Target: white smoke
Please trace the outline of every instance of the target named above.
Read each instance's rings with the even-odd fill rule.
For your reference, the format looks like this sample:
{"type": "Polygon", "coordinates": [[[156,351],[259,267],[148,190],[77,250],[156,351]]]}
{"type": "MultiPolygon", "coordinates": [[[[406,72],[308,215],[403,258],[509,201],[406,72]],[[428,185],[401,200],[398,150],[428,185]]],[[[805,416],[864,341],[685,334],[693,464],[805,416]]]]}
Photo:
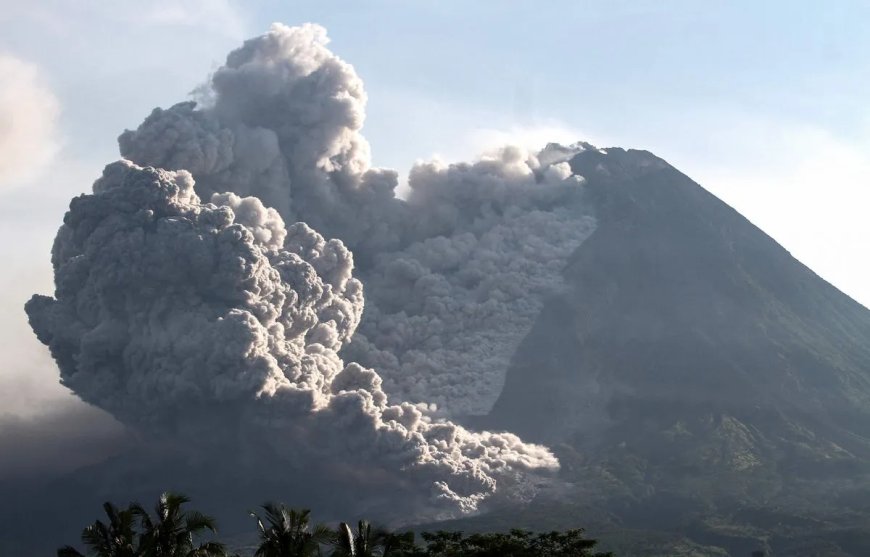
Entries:
{"type": "Polygon", "coordinates": [[[50,159],[57,149],[57,120],[59,113],[59,102],[43,81],[36,66],[11,55],[0,53],[0,185],[27,179],[38,169],[50,159]]]}
{"type": "Polygon", "coordinates": [[[269,429],[268,439],[295,458],[315,462],[353,455],[358,466],[405,473],[438,501],[471,512],[502,483],[515,483],[523,471],[557,468],[557,462],[545,448],[524,444],[512,434],[472,433],[452,423],[436,420],[412,404],[389,405],[376,371],[343,362],[337,352],[356,330],[363,308],[362,284],[352,277],[353,257],[339,240],[327,241],[302,222],[285,229],[280,215],[256,199],[216,193],[208,204],[199,201],[190,172],[145,168],[123,161],[107,166],[91,193],[73,199],[51,252],[57,288],[54,297],[34,296],[25,307],[38,338],[49,347],[61,370],[62,381],[85,400],[108,410],[123,422],[150,431],[194,432],[191,442],[217,424],[237,423],[246,430],[269,429]]]}

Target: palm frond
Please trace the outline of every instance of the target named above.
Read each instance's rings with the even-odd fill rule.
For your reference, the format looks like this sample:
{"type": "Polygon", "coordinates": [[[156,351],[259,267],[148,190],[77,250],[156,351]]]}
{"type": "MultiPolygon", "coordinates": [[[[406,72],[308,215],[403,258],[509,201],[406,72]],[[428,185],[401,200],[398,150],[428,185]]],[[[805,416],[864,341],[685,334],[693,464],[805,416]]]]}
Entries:
{"type": "Polygon", "coordinates": [[[196,511],[187,511],[185,518],[185,525],[188,532],[197,533],[207,529],[212,532],[216,532],[216,520],[212,517],[196,511]]]}

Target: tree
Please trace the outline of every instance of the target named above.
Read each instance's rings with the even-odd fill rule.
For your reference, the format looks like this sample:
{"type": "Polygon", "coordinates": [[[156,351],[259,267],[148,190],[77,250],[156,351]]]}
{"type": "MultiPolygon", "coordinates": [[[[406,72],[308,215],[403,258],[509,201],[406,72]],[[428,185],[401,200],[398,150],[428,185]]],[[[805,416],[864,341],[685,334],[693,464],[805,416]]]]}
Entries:
{"type": "Polygon", "coordinates": [[[473,534],[466,537],[460,532],[450,532],[440,531],[433,533],[423,533],[422,537],[427,544],[426,550],[421,554],[429,557],[612,557],[610,553],[597,553],[592,551],[597,542],[582,537],[583,530],[570,530],[566,532],[553,532],[535,535],[525,530],[514,529],[507,533],[487,533],[473,534]]]}
{"type": "Polygon", "coordinates": [[[415,557],[423,555],[420,549],[415,544],[415,536],[413,532],[397,533],[387,533],[383,540],[382,553],[382,557],[415,557]]]}
{"type": "Polygon", "coordinates": [[[339,526],[334,544],[335,548],[332,554],[333,557],[373,557],[382,555],[388,533],[380,529],[374,529],[368,521],[360,520],[355,531],[346,523],[342,522],[339,526]]]}
{"type": "MultiPolygon", "coordinates": [[[[461,532],[438,531],[421,533],[426,547],[416,546],[414,532],[394,533],[373,526],[365,520],[358,521],[356,529],[343,522],[335,532],[323,525],[311,526],[310,511],[291,509],[282,504],[268,503],[262,505],[264,518],[251,511],[258,525],[260,543],[253,557],[321,557],[324,546],[332,546],[330,557],[614,557],[609,553],[594,552],[597,541],[584,538],[582,529],[536,534],[515,528],[507,533],[479,533],[466,536],[461,532]]],[[[204,533],[216,533],[214,519],[201,513],[183,508],[190,500],[182,495],[166,492],[160,496],[153,517],[135,502],[122,510],[107,502],[103,506],[108,519],[107,523],[98,520],[83,530],[81,538],[91,557],[228,557],[223,544],[211,541],[198,543],[196,537],[204,533]]],[[[57,557],[86,557],[69,545],[57,550],[57,557]]]]}
{"type": "Polygon", "coordinates": [[[154,518],[138,504],[130,507],[140,520],[142,530],[140,535],[141,557],[224,557],[226,553],[223,544],[211,541],[196,544],[195,537],[206,532],[217,533],[214,519],[197,511],[186,511],[181,508],[191,500],[183,495],[167,492],[161,495],[155,508],[154,518]]]}
{"type": "Polygon", "coordinates": [[[555,531],[537,535],[530,543],[529,547],[533,555],[544,555],[558,557],[587,556],[592,557],[612,557],[611,553],[592,552],[598,541],[584,538],[582,529],[573,529],[563,532],[555,531]]]}
{"type": "Polygon", "coordinates": [[[334,545],[333,557],[415,557],[424,555],[414,542],[414,532],[408,532],[396,534],[379,528],[373,528],[369,522],[363,520],[358,522],[356,530],[352,530],[347,523],[341,523],[336,534],[334,545]]]}
{"type": "Polygon", "coordinates": [[[438,532],[425,532],[420,535],[427,544],[426,555],[445,557],[462,557],[467,548],[467,541],[464,537],[462,532],[437,531],[438,532]]]}
{"type": "MultiPolygon", "coordinates": [[[[103,507],[108,519],[108,525],[98,520],[83,530],[81,537],[83,543],[92,553],[96,557],[136,557],[138,549],[136,531],[136,513],[132,505],[129,509],[120,510],[110,502],[105,502],[103,507]]],[[[57,551],[58,557],[84,557],[84,555],[71,546],[65,546],[57,551]]]]}
{"type": "Polygon", "coordinates": [[[310,525],[310,511],[306,509],[299,511],[287,508],[284,504],[268,503],[261,506],[265,513],[266,524],[256,513],[249,513],[256,519],[259,531],[260,543],[254,557],[310,557],[320,555],[321,545],[332,543],[335,538],[333,533],[326,526],[318,525],[312,529],[310,525]]]}

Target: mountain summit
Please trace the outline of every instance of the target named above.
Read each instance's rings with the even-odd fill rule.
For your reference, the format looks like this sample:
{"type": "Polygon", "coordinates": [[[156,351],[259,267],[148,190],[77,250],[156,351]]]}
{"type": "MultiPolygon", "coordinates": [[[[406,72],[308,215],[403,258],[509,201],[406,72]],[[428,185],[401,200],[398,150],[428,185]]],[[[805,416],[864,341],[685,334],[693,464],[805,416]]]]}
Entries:
{"type": "MultiPolygon", "coordinates": [[[[549,299],[512,359],[504,388],[487,421],[487,426],[513,431],[525,438],[559,447],[564,476],[576,482],[587,495],[633,508],[641,523],[673,511],[672,522],[699,520],[712,509],[772,508],[784,504],[818,513],[821,500],[839,513],[849,506],[847,493],[863,492],[870,466],[870,312],[808,269],[751,222],[664,161],[645,151],[588,149],[569,160],[573,171],[587,178],[586,194],[597,212],[598,228],[574,253],[565,272],[566,289],[549,299]]],[[[854,510],[863,513],[870,507],[861,501],[854,510]]]]}

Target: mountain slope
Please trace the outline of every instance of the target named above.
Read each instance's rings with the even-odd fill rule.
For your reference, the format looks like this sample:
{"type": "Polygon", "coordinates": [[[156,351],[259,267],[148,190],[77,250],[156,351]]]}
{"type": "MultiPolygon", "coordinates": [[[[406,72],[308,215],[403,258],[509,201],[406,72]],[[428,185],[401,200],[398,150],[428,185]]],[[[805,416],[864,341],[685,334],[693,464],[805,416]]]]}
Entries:
{"type": "Polygon", "coordinates": [[[576,252],[566,273],[569,292],[550,301],[515,356],[503,392],[492,413],[493,421],[536,440],[560,440],[567,431],[594,429],[589,422],[618,416],[621,404],[685,404],[763,412],[786,411],[810,415],[833,426],[852,427],[852,421],[870,418],[870,312],[821,279],[746,219],[661,160],[646,152],[611,150],[606,155],[590,149],[571,160],[573,169],[588,178],[588,194],[598,209],[599,228],[576,252]],[[578,420],[564,419],[579,413],[578,420]]]}
{"type": "MultiPolygon", "coordinates": [[[[567,289],[548,302],[513,357],[504,389],[486,422],[486,427],[510,430],[530,440],[553,444],[563,462],[563,478],[576,483],[584,498],[601,502],[627,524],[696,532],[696,541],[716,542],[739,510],[786,508],[830,516],[853,511],[866,517],[870,467],[870,312],[812,272],[749,221],[662,160],[646,152],[614,149],[603,152],[589,149],[570,160],[573,170],[587,178],[587,194],[597,210],[598,228],[575,252],[565,273],[567,289]]],[[[751,539],[774,536],[762,527],[751,539]]]]}

